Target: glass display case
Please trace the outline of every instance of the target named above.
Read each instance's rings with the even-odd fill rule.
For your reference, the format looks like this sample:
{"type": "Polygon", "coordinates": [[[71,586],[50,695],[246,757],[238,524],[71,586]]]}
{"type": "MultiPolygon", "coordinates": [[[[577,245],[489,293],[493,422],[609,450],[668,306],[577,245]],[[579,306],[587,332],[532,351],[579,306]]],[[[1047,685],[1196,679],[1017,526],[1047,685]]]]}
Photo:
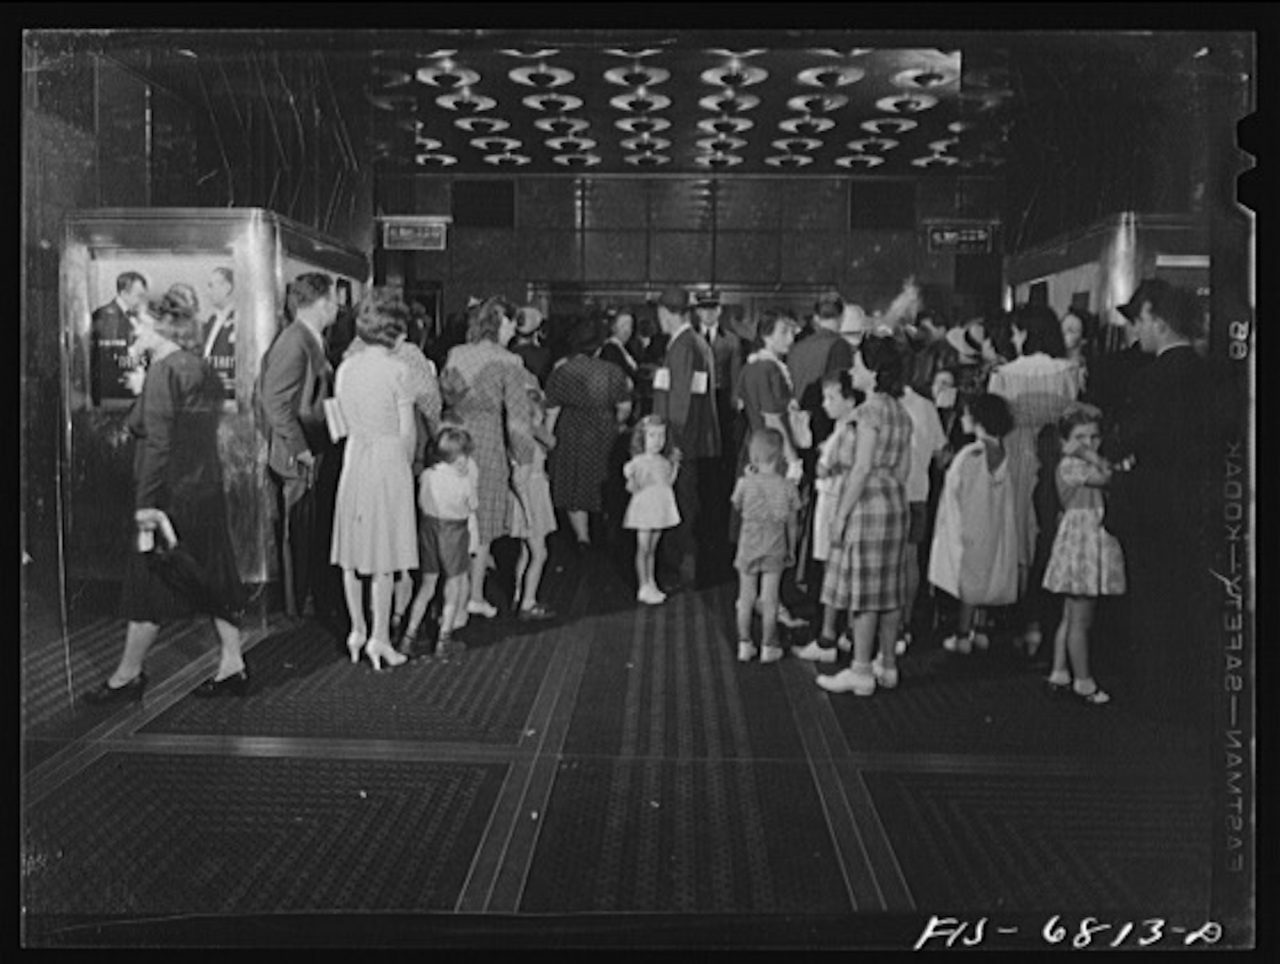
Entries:
{"type": "Polygon", "coordinates": [[[132,466],[135,445],[124,423],[134,400],[134,372],[139,363],[132,349],[133,311],[148,298],[175,290],[194,300],[202,327],[202,352],[222,378],[225,397],[219,442],[238,566],[245,584],[263,586],[278,579],[273,530],[275,510],[266,469],[266,444],[255,422],[251,395],[262,357],[284,321],[285,287],[298,275],[319,270],[334,277],[343,302],[355,303],[369,277],[366,256],[307,227],[261,209],[145,209],[84,210],[67,216],[61,260],[62,381],[65,416],[61,484],[63,559],[69,590],[77,583],[118,580],[133,512],[132,466]]]}

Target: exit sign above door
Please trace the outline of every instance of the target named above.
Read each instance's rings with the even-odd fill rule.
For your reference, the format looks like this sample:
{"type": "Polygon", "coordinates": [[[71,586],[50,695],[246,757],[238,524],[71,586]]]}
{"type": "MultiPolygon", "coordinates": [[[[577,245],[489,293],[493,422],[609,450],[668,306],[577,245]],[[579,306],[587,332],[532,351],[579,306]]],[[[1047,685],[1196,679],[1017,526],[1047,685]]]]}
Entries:
{"type": "Polygon", "coordinates": [[[961,254],[983,254],[990,253],[992,246],[992,230],[990,225],[980,225],[937,224],[927,226],[927,239],[928,251],[936,253],[947,252],[961,254]]]}
{"type": "Polygon", "coordinates": [[[382,244],[385,249],[396,250],[419,250],[442,251],[446,249],[448,219],[438,218],[389,217],[381,219],[383,224],[382,244]]]}

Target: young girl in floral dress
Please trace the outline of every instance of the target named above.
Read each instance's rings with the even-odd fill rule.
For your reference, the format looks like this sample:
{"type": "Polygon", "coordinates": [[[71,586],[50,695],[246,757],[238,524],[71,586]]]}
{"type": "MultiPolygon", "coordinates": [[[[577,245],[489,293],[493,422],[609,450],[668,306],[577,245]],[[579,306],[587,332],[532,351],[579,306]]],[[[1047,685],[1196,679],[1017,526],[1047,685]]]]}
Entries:
{"type": "Polygon", "coordinates": [[[1054,640],[1053,669],[1047,681],[1053,692],[1066,692],[1069,686],[1076,696],[1092,706],[1109,702],[1110,696],[1098,686],[1090,674],[1088,652],[1089,635],[1098,597],[1125,593],[1124,557],[1118,540],[1101,526],[1105,506],[1103,489],[1111,479],[1111,467],[1098,453],[1101,437],[1101,412],[1091,405],[1077,404],[1068,408],[1058,424],[1063,443],[1062,457],[1057,466],[1056,481],[1063,510],[1043,583],[1045,590],[1065,595],[1064,613],[1054,640]]]}

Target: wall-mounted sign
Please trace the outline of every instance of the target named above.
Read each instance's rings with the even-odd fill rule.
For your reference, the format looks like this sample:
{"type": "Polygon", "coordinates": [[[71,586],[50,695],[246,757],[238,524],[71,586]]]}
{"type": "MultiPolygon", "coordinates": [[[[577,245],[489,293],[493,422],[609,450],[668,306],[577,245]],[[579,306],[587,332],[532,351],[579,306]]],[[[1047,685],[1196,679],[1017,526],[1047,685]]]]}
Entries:
{"type": "Polygon", "coordinates": [[[927,246],[929,252],[945,252],[967,254],[981,254],[990,253],[992,248],[992,228],[988,225],[930,225],[927,229],[927,246]]]}
{"type": "Polygon", "coordinates": [[[436,218],[397,218],[383,220],[383,245],[384,249],[442,251],[446,249],[447,228],[448,224],[447,220],[436,218]]]}

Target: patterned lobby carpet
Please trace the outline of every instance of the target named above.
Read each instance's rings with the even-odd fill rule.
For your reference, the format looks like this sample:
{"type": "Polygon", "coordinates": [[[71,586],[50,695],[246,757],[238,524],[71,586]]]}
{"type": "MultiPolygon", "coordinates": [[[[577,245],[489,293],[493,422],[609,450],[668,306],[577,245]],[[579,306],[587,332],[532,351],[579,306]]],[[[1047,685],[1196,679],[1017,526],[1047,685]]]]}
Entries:
{"type": "MultiPolygon", "coordinates": [[[[92,945],[144,939],[135,919],[168,915],[252,915],[229,942],[364,942],[451,946],[473,942],[589,942],[865,946],[869,938],[850,922],[905,921],[887,947],[909,940],[911,915],[930,913],[1116,913],[1203,916],[1210,892],[1212,810],[1206,749],[1194,734],[1157,730],[1119,704],[1098,711],[1044,693],[1033,673],[993,654],[961,661],[921,644],[903,661],[903,686],[869,699],[827,695],[814,684],[815,668],[790,658],[771,666],[736,662],[730,586],[675,594],[661,607],[637,607],[618,561],[556,547],[543,595],[563,616],[551,624],[474,620],[462,658],[418,660],[382,674],[349,662],[336,635],[307,622],[272,627],[250,653],[255,688],[242,700],[197,701],[182,686],[147,707],[121,710],[111,740],[95,744],[63,729],[64,753],[32,765],[24,807],[23,900],[26,940],[39,945],[92,945]],[[373,914],[413,915],[417,922],[378,931],[373,914]],[[320,914],[310,929],[289,915],[320,914]]],[[[181,933],[172,926],[158,942],[217,942],[216,929],[181,933]]]]}

